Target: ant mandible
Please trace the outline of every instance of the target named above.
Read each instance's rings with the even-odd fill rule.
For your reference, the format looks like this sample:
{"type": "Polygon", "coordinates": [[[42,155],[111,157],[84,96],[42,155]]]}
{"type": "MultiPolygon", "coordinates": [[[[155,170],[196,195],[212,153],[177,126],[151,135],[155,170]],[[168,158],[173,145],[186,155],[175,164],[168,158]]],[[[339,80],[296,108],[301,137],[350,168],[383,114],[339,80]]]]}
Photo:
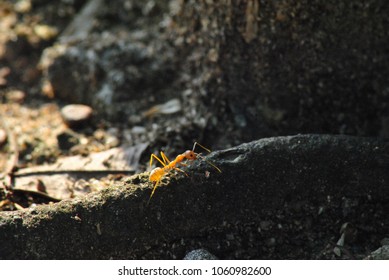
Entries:
{"type": "Polygon", "coordinates": [[[204,157],[199,153],[195,153],[194,150],[197,145],[199,146],[209,153],[212,152],[211,151],[195,141],[192,150],[188,150],[183,153],[178,155],[172,162],[167,157],[164,152],[160,151],[161,159],[156,156],[155,154],[151,154],[150,159],[150,167],[152,164],[153,158],[157,160],[161,163],[163,167],[156,167],[150,172],[149,179],[150,182],[155,182],[154,187],[150,196],[149,203],[155,191],[163,177],[166,174],[173,169],[183,173],[188,176],[186,172],[177,167],[178,164],[185,166],[187,165],[181,161],[186,160],[184,159],[191,161],[195,160],[199,158],[205,161],[219,172],[221,173],[221,170],[216,166],[210,162],[204,159],[204,157]]]}

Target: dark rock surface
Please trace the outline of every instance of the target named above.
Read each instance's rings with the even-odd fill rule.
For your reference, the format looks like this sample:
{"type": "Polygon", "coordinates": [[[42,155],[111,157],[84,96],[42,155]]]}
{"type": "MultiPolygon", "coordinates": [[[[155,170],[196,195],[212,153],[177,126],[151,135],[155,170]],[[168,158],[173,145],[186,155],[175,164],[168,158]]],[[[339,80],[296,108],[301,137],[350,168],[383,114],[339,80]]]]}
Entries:
{"type": "Polygon", "coordinates": [[[367,254],[380,247],[380,241],[388,235],[389,189],[389,147],[388,142],[374,139],[343,136],[313,135],[294,136],[263,139],[225,150],[215,152],[206,158],[222,169],[221,175],[204,162],[197,162],[187,169],[189,176],[170,176],[169,185],[161,184],[147,207],[147,203],[151,190],[147,173],[129,177],[124,183],[84,197],[21,211],[0,213],[0,257],[10,259],[107,259],[112,258],[141,259],[182,259],[189,252],[198,248],[206,248],[221,259],[300,259],[365,258],[367,254]],[[340,256],[336,256],[333,251],[340,236],[339,230],[346,222],[353,231],[352,238],[345,237],[340,256]]]}
{"type": "Polygon", "coordinates": [[[217,17],[218,27],[200,30],[198,38],[213,32],[221,32],[223,40],[218,46],[219,63],[224,81],[216,87],[212,87],[228,100],[226,104],[234,114],[229,117],[237,128],[232,131],[244,131],[242,139],[254,139],[267,135],[287,135],[301,133],[324,133],[387,137],[389,93],[386,81],[389,73],[388,62],[388,44],[389,34],[386,29],[389,7],[385,1],[379,0],[356,2],[344,0],[336,1],[266,1],[253,0],[236,3],[232,0],[231,6],[222,8],[223,4],[218,1],[214,1],[220,8],[208,9],[208,13],[201,14],[201,21],[208,20],[213,23],[217,17]]]}

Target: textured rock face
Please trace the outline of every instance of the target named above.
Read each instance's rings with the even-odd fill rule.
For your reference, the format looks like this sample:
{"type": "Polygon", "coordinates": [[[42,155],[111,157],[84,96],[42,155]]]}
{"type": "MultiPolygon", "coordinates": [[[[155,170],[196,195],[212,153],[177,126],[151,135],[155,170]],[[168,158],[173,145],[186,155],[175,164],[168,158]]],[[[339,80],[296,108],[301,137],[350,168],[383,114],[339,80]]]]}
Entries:
{"type": "Polygon", "coordinates": [[[342,133],[358,135],[387,136],[387,123],[389,94],[386,79],[389,73],[387,62],[388,46],[386,42],[389,38],[386,28],[386,15],[389,11],[385,1],[371,1],[360,3],[345,1],[261,1],[252,0],[231,4],[230,13],[225,16],[219,11],[219,18],[226,20],[219,22],[219,26],[226,26],[225,39],[219,46],[219,59],[225,83],[220,89],[228,97],[230,110],[235,113],[234,119],[236,127],[247,132],[247,139],[259,137],[267,131],[271,136],[275,133],[290,134],[311,132],[324,133],[342,133]],[[253,12],[257,20],[251,20],[253,12]]]}
{"type": "Polygon", "coordinates": [[[100,0],[89,2],[74,19],[58,39],[58,44],[46,49],[42,56],[41,63],[45,80],[50,86],[55,96],[68,102],[88,104],[97,109],[101,115],[117,120],[137,114],[150,107],[149,99],[160,101],[159,95],[169,86],[169,91],[173,91],[171,85],[176,75],[173,49],[166,44],[163,32],[166,28],[163,24],[163,17],[167,15],[166,3],[150,1],[141,2],[127,1],[116,3],[100,0]]]}
{"type": "Polygon", "coordinates": [[[178,175],[170,177],[169,184],[159,187],[147,207],[151,186],[147,181],[148,173],[129,178],[122,184],[82,198],[18,212],[0,213],[0,258],[74,259],[137,258],[157,259],[184,258],[185,254],[197,248],[205,248],[221,259],[269,258],[274,259],[301,259],[362,258],[380,246],[380,241],[387,236],[389,202],[388,143],[372,139],[342,136],[304,135],[300,136],[271,138],[252,142],[229,149],[215,152],[207,158],[224,172],[220,175],[204,162],[195,163],[187,169],[189,177],[178,175]],[[333,251],[342,235],[342,245],[335,256],[333,251]]]}
{"type": "MultiPolygon", "coordinates": [[[[45,72],[45,76],[51,83],[58,96],[73,102],[87,102],[114,119],[137,115],[156,103],[162,103],[177,97],[182,99],[185,108],[196,108],[198,114],[194,119],[205,117],[207,123],[200,126],[213,133],[216,145],[223,147],[233,139],[235,144],[267,136],[303,133],[320,133],[347,134],[367,136],[389,136],[388,111],[389,89],[386,82],[389,72],[387,65],[388,42],[387,23],[388,6],[384,0],[373,0],[357,3],[344,0],[338,1],[272,1],[249,0],[245,1],[171,1],[169,6],[165,1],[150,1],[144,2],[128,1],[106,5],[107,9],[96,20],[100,23],[83,40],[74,42],[45,72]],[[226,140],[225,131],[230,132],[226,140]]],[[[179,115],[171,116],[172,119],[186,117],[192,121],[191,110],[185,110],[179,115]]],[[[185,130],[184,124],[179,130],[185,130]]]]}

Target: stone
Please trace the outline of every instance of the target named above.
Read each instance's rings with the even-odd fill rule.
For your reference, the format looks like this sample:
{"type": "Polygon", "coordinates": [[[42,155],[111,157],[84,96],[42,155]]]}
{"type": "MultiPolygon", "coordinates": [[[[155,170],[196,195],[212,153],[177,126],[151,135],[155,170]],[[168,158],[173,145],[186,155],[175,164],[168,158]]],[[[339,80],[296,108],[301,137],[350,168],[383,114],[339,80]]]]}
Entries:
{"type": "Polygon", "coordinates": [[[67,105],[61,109],[61,115],[65,123],[71,128],[79,128],[83,126],[88,123],[88,122],[91,118],[93,113],[93,109],[89,106],[81,104],[70,104],[72,105],[67,105]]]}
{"type": "Polygon", "coordinates": [[[217,260],[218,258],[206,250],[204,249],[199,249],[191,251],[185,255],[184,260],[217,260]]]}
{"type": "Polygon", "coordinates": [[[370,256],[369,255],[369,259],[378,260],[389,260],[389,245],[385,245],[372,252],[370,256]]]}
{"type": "Polygon", "coordinates": [[[23,103],[24,100],[26,95],[24,91],[18,90],[12,90],[6,93],[6,98],[9,102],[14,103],[23,103]]]}

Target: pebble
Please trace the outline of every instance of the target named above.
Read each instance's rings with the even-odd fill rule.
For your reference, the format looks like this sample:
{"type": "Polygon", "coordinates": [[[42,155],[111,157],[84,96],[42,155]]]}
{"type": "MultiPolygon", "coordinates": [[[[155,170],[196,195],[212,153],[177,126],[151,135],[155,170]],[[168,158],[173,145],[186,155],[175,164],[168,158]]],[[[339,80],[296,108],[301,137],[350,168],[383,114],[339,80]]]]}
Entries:
{"type": "Polygon", "coordinates": [[[26,96],[25,92],[18,90],[12,90],[6,93],[6,97],[7,101],[11,102],[12,103],[17,103],[21,104],[25,100],[25,96],[26,96]]]}
{"type": "Polygon", "coordinates": [[[218,258],[206,250],[204,249],[199,249],[191,251],[185,255],[184,260],[217,260],[218,258]]]}
{"type": "Polygon", "coordinates": [[[369,259],[378,260],[389,260],[389,245],[384,245],[375,251],[371,253],[369,259]]]}
{"type": "Polygon", "coordinates": [[[5,132],[6,131],[0,128],[0,147],[4,145],[6,143],[7,139],[7,133],[5,132]]]}
{"type": "Polygon", "coordinates": [[[93,111],[93,110],[90,106],[79,104],[73,104],[65,106],[61,109],[61,115],[65,123],[71,128],[79,128],[85,125],[90,119],[92,115],[93,111]]]}
{"type": "Polygon", "coordinates": [[[36,24],[33,29],[35,34],[40,38],[44,40],[49,40],[53,39],[58,35],[58,31],[57,28],[47,25],[46,25],[36,24]]]}
{"type": "Polygon", "coordinates": [[[146,128],[141,126],[133,126],[131,130],[132,133],[137,134],[142,134],[147,132],[146,128]]]}

